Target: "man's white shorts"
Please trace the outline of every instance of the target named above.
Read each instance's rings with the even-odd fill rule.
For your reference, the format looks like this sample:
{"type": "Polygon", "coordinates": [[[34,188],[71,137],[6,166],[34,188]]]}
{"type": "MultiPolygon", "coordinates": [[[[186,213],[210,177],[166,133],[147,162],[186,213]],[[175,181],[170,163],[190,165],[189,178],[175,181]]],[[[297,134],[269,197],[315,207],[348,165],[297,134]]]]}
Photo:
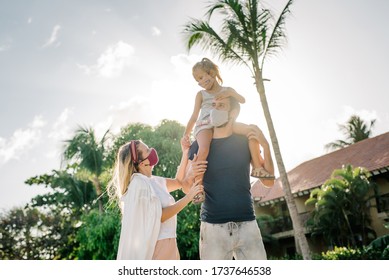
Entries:
{"type": "Polygon", "coordinates": [[[259,228],[256,221],[241,222],[230,222],[222,224],[213,224],[205,222],[201,222],[200,233],[200,260],[230,260],[233,258],[237,260],[267,260],[266,253],[259,228]]]}

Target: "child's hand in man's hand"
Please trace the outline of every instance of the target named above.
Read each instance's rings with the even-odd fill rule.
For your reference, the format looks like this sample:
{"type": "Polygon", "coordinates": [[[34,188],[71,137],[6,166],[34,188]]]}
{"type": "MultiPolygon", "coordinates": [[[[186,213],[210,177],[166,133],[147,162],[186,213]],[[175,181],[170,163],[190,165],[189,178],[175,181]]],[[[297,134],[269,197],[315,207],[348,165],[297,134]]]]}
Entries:
{"type": "Polygon", "coordinates": [[[181,139],[181,142],[180,140],[182,150],[185,151],[189,150],[190,146],[191,145],[190,140],[188,135],[184,135],[181,139]]]}

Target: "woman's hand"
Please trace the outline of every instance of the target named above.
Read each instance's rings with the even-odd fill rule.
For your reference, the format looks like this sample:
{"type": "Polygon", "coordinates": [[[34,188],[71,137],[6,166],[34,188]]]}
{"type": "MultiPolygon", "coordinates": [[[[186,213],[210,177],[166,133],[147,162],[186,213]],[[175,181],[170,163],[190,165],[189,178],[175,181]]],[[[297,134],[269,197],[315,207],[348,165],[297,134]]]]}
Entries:
{"type": "Polygon", "coordinates": [[[199,185],[199,180],[197,180],[192,186],[188,194],[187,195],[189,199],[190,197],[190,200],[194,200],[192,199],[199,193],[203,192],[204,190],[204,189],[203,185],[199,185]]]}

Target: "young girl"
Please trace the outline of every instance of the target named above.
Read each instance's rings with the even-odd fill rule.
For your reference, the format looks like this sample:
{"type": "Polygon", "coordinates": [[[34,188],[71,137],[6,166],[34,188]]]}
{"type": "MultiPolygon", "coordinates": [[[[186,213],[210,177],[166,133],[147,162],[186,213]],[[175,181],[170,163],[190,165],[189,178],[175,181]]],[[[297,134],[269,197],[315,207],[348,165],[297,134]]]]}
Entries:
{"type": "MultiPolygon", "coordinates": [[[[191,132],[194,126],[194,136],[198,142],[199,148],[197,156],[199,161],[206,160],[213,135],[212,125],[210,121],[210,112],[212,108],[212,104],[214,100],[219,100],[224,98],[233,97],[240,103],[245,103],[245,98],[239,94],[232,88],[222,86],[223,81],[220,75],[219,70],[217,65],[207,58],[203,58],[202,60],[194,65],[192,69],[194,78],[204,90],[199,91],[196,96],[194,108],[192,115],[186,127],[183,140],[189,142],[191,132]]],[[[264,169],[260,154],[260,148],[258,144],[252,142],[256,140],[250,140],[250,151],[252,159],[252,169],[251,176],[263,179],[274,179],[274,176],[264,169]]],[[[248,135],[251,131],[259,129],[256,125],[248,125],[241,123],[235,123],[233,129],[234,133],[244,135],[248,135]]],[[[203,201],[203,193],[195,197],[194,203],[199,203],[203,201]]],[[[203,178],[199,178],[201,183],[203,178]]]]}

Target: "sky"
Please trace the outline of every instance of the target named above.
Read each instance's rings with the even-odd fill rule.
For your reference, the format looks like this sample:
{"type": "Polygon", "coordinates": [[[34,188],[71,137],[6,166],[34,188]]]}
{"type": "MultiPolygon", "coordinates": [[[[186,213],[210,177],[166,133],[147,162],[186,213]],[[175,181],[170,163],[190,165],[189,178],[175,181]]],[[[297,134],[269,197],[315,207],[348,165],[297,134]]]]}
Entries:
{"type": "MultiPolygon", "coordinates": [[[[28,186],[23,182],[30,177],[45,174],[60,168],[64,140],[70,139],[79,125],[93,127],[100,136],[109,128],[115,134],[126,124],[139,122],[156,126],[164,119],[176,120],[185,126],[192,112],[195,96],[199,88],[192,76],[191,67],[203,57],[208,57],[219,65],[224,85],[232,87],[245,98],[238,121],[258,125],[270,140],[259,98],[248,70],[240,66],[222,63],[214,55],[196,47],[188,53],[182,32],[184,24],[192,18],[204,18],[208,2],[200,0],[183,1],[177,0],[120,0],[112,1],[100,0],[70,1],[48,0],[0,0],[0,211],[23,205],[34,196],[45,191],[42,186],[28,186]]],[[[367,121],[376,119],[373,136],[389,132],[389,66],[389,17],[389,2],[384,0],[305,1],[295,1],[291,8],[292,13],[286,21],[287,42],[279,53],[265,62],[263,76],[269,80],[265,85],[268,102],[285,166],[287,171],[306,161],[326,153],[325,144],[344,137],[338,129],[353,114],[357,114],[367,121]]],[[[263,1],[277,15],[287,1],[263,1]]]]}

